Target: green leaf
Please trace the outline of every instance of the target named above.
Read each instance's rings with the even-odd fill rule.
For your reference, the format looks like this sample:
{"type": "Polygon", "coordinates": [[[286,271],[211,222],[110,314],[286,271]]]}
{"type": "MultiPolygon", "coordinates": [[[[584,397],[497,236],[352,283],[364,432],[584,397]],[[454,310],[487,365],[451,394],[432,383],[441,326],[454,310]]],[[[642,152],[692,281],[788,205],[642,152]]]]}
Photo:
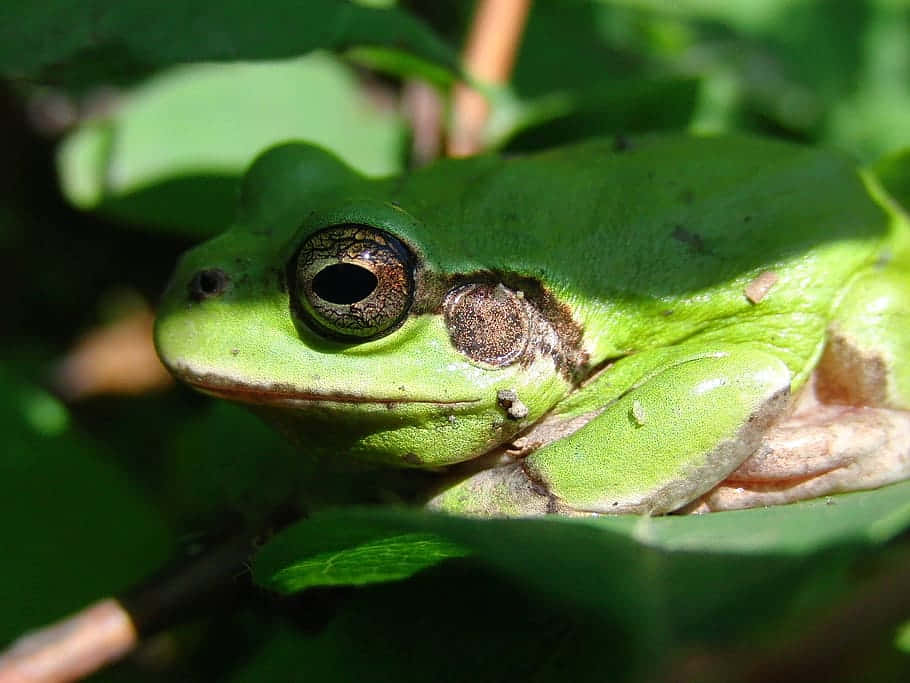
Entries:
{"type": "MultiPolygon", "coordinates": [[[[582,611],[570,612],[553,605],[552,601],[487,572],[447,571],[443,568],[420,574],[407,581],[359,589],[339,605],[333,619],[317,633],[305,633],[282,624],[260,650],[226,679],[231,683],[279,683],[293,678],[318,681],[355,681],[438,682],[573,681],[670,680],[664,677],[626,679],[623,674],[645,662],[654,663],[656,653],[670,652],[629,632],[626,623],[601,621],[582,611]]],[[[306,595],[295,601],[304,614],[312,604],[306,595]]]]}
{"type": "Polygon", "coordinates": [[[160,516],[113,462],[113,455],[69,426],[68,411],[52,397],[4,367],[0,367],[0,430],[3,434],[3,447],[0,451],[0,534],[5,552],[0,579],[0,643],[8,642],[23,631],[57,619],[93,601],[123,589],[159,567],[166,560],[172,548],[170,533],[160,516]]]}
{"type": "Polygon", "coordinates": [[[354,63],[375,71],[402,78],[413,78],[427,81],[442,89],[450,87],[457,80],[458,73],[438,63],[430,62],[403,51],[384,47],[358,47],[345,52],[345,57],[354,63]]]}
{"type": "Polygon", "coordinates": [[[372,525],[368,519],[358,519],[353,525],[343,515],[340,519],[318,515],[293,526],[272,539],[255,558],[254,573],[260,584],[282,592],[291,593],[315,586],[360,585],[405,579],[419,571],[448,558],[465,556],[468,552],[456,544],[430,533],[404,530],[399,532],[385,524],[372,525]]]}
{"type": "Polygon", "coordinates": [[[280,62],[188,65],[167,71],[132,91],[112,117],[82,126],[64,141],[59,151],[58,166],[64,193],[75,205],[137,224],[149,224],[200,237],[218,233],[232,221],[241,177],[249,163],[264,148],[289,139],[306,140],[326,148],[366,175],[385,175],[400,170],[405,132],[403,122],[397,112],[378,108],[367,99],[352,69],[327,53],[315,53],[304,58],[280,62]]]}
{"type": "MultiPolygon", "coordinates": [[[[285,532],[265,546],[255,563],[255,577],[261,584],[286,591],[317,585],[364,584],[404,576],[397,564],[411,561],[383,551],[364,553],[370,561],[358,566],[359,547],[387,543],[408,559],[424,539],[408,538],[406,534],[431,534],[471,553],[471,561],[561,602],[637,623],[646,632],[665,622],[672,630],[712,633],[725,621],[738,628],[736,603],[754,600],[762,619],[778,617],[811,593],[817,601],[825,591],[843,591],[847,583],[846,567],[862,550],[885,542],[910,526],[910,481],[873,491],[837,496],[792,505],[697,516],[656,518],[625,516],[578,519],[556,518],[504,520],[451,517],[413,509],[349,508],[323,512],[285,532]],[[338,556],[345,569],[327,579],[318,576],[338,556]],[[305,579],[295,586],[291,578],[298,567],[305,579]]],[[[453,555],[435,550],[421,558],[421,568],[453,555]]]]}
{"type": "Polygon", "coordinates": [[[168,447],[166,477],[172,496],[171,506],[194,524],[217,528],[227,518],[243,518],[253,528],[262,525],[262,519],[292,499],[302,479],[316,477],[310,460],[304,457],[284,439],[249,412],[236,405],[219,401],[210,403],[193,419],[169,425],[175,437],[168,447]]]}
{"type": "Polygon", "coordinates": [[[895,637],[895,645],[898,650],[910,656],[910,619],[901,624],[895,637]]]}
{"type": "Polygon", "coordinates": [[[401,9],[368,7],[341,0],[267,0],[253,4],[244,0],[223,0],[217,3],[175,0],[163,3],[150,0],[7,0],[0,8],[0,74],[9,77],[67,80],[67,73],[91,74],[90,80],[108,79],[182,62],[224,60],[275,59],[302,54],[318,48],[339,49],[362,45],[395,47],[456,71],[455,53],[422,23],[401,9]]]}
{"type": "Polygon", "coordinates": [[[493,93],[496,119],[491,122],[490,133],[495,145],[514,151],[530,151],[598,136],[673,129],[685,129],[695,108],[699,82],[690,78],[643,78],[589,86],[585,90],[554,92],[537,98],[521,100],[513,93],[506,91],[493,93]]]}
{"type": "Polygon", "coordinates": [[[772,0],[727,3],[722,0],[590,0],[571,3],[539,0],[534,11],[546,18],[537,29],[532,15],[513,85],[519,93],[549,80],[564,85],[580,79],[590,83],[619,66],[624,70],[611,78],[676,74],[696,77],[703,83],[691,129],[708,133],[745,129],[764,134],[836,146],[868,161],[910,144],[910,130],[902,118],[910,103],[910,52],[906,38],[910,20],[910,6],[905,2],[874,0],[835,2],[772,0]],[[572,31],[559,30],[570,21],[576,24],[572,31]],[[579,24],[577,17],[587,13],[589,21],[579,24]],[[593,32],[599,33],[600,42],[590,40],[593,32]]]}
{"type": "Polygon", "coordinates": [[[874,164],[871,168],[887,191],[903,206],[905,211],[910,212],[910,146],[894,154],[885,157],[874,164]]]}

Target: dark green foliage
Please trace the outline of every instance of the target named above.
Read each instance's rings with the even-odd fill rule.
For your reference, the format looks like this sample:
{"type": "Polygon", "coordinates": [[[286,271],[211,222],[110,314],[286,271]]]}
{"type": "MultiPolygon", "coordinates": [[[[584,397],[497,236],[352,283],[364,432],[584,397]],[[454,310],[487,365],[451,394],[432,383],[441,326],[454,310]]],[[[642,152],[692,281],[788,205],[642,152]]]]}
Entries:
{"type": "Polygon", "coordinates": [[[272,0],[264,5],[243,0],[223,0],[217,3],[174,0],[165,3],[143,0],[41,1],[9,0],[0,11],[0,72],[9,77],[83,83],[89,74],[94,82],[140,75],[165,66],[194,61],[275,59],[300,55],[315,49],[340,49],[360,45],[385,45],[408,51],[424,59],[454,68],[454,52],[418,21],[400,10],[364,7],[342,0],[272,0]]]}

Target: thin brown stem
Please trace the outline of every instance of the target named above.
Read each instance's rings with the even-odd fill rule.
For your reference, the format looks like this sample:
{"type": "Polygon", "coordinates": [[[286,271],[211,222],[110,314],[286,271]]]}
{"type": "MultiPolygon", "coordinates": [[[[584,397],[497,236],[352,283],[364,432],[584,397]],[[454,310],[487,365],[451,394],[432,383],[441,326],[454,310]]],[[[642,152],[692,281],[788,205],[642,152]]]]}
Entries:
{"type": "Polygon", "coordinates": [[[138,633],[128,613],[116,599],[109,598],[100,601],[61,621],[22,636],[0,655],[0,683],[60,683],[76,680],[95,671],[109,663],[119,659],[133,649],[138,641],[138,633]]]}
{"type": "Polygon", "coordinates": [[[225,541],[215,541],[200,553],[177,559],[169,566],[118,597],[104,599],[58,622],[22,636],[0,655],[0,683],[60,683],[76,680],[124,657],[136,648],[140,640],[198,616],[209,614],[215,606],[224,607],[248,593],[252,585],[247,563],[263,539],[301,517],[294,505],[281,506],[265,521],[261,529],[244,531],[225,541]]]}
{"type": "Polygon", "coordinates": [[[402,94],[402,108],[405,115],[410,121],[412,133],[411,162],[414,167],[424,166],[439,157],[442,148],[444,109],[443,100],[435,88],[426,82],[415,79],[411,79],[405,83],[402,94]]]}
{"type": "MultiPolygon", "coordinates": [[[[479,82],[491,84],[501,84],[508,81],[515,61],[530,6],[530,0],[479,0],[464,53],[464,66],[468,73],[479,82]]],[[[453,123],[447,151],[450,156],[466,156],[480,152],[483,142],[483,131],[489,115],[489,104],[482,94],[463,83],[458,83],[453,96],[453,123]]]]}

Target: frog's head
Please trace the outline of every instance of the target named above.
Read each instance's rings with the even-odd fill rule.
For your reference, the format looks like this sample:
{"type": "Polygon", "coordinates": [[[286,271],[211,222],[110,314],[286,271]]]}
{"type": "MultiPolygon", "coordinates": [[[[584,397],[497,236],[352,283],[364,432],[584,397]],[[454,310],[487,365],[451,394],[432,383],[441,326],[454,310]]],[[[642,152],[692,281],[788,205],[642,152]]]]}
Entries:
{"type": "MultiPolygon", "coordinates": [[[[578,329],[564,307],[533,279],[493,268],[456,273],[438,235],[453,228],[421,221],[419,200],[409,203],[413,211],[388,200],[397,181],[366,180],[325,152],[307,145],[291,144],[271,149],[256,161],[245,178],[237,221],[230,231],[184,254],[162,300],[155,338],[161,359],[178,378],[206,393],[252,405],[316,453],[358,457],[407,466],[431,467],[467,460],[505,442],[533,422],[570,390],[572,377],[583,359],[578,329]]],[[[456,182],[459,172],[444,174],[440,182],[456,182]]]]}

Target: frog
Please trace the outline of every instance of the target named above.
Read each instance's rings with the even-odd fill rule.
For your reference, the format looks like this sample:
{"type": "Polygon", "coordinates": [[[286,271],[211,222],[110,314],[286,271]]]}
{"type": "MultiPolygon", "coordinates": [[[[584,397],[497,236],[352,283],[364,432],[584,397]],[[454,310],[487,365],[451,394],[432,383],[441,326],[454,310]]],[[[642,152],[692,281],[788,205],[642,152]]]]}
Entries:
{"type": "Polygon", "coordinates": [[[883,486],[910,477],[910,223],[905,212],[867,172],[839,152],[744,135],[693,136],[682,133],[594,139],[524,155],[487,154],[449,160],[388,177],[365,177],[327,151],[305,142],[284,142],[260,154],[245,174],[232,227],[182,255],[159,306],[154,338],[159,356],[176,378],[205,394],[246,405],[288,436],[329,472],[341,462],[373,471],[412,473],[422,482],[410,501],[444,513],[495,517],[709,512],[770,505],[883,486]]]}

